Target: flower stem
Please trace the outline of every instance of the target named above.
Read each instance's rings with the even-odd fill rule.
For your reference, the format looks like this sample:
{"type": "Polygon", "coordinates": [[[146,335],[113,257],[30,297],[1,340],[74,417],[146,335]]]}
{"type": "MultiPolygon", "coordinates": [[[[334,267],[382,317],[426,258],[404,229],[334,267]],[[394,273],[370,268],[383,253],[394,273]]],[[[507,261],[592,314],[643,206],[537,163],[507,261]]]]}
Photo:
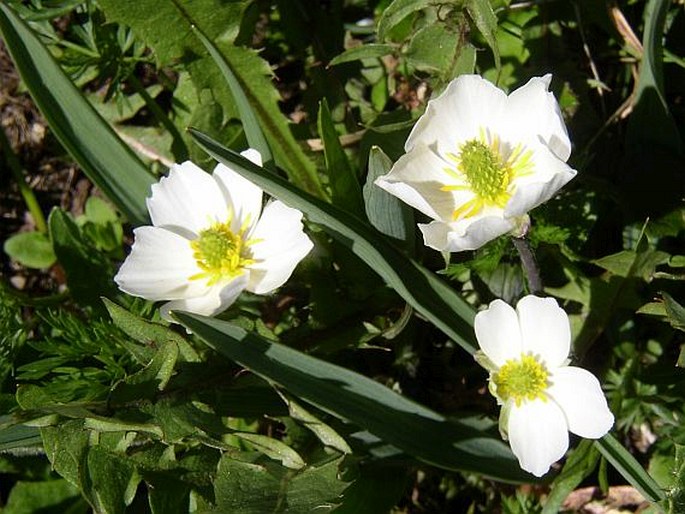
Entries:
{"type": "Polygon", "coordinates": [[[4,131],[0,127],[0,153],[4,154],[5,160],[16,181],[22,196],[35,224],[37,230],[42,233],[47,233],[47,226],[45,218],[39,204],[33,191],[26,182],[20,162],[12,149],[9,141],[4,131]]]}
{"type": "Polygon", "coordinates": [[[535,294],[541,293],[543,290],[543,286],[535,256],[531,247],[528,239],[524,237],[512,237],[514,245],[520,256],[521,262],[527,277],[530,293],[535,294]]]}

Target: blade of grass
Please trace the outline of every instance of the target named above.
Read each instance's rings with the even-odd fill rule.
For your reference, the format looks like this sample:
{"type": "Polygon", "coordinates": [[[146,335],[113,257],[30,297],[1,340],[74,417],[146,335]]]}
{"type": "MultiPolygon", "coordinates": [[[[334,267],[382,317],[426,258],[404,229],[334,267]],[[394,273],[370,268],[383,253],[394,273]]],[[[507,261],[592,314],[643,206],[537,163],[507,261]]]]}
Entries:
{"type": "Polygon", "coordinates": [[[431,464],[449,469],[470,470],[507,481],[528,480],[508,447],[497,437],[458,421],[449,421],[437,413],[396,393],[382,384],[347,369],[302,353],[286,346],[268,341],[228,322],[185,312],[176,312],[175,317],[217,351],[259,375],[282,386],[290,392],[341,419],[346,420],[366,429],[380,438],[411,455],[431,464]]]}
{"type": "Polygon", "coordinates": [[[665,499],[665,493],[654,480],[636,460],[611,434],[608,434],[595,442],[595,446],[600,452],[615,469],[648,500],[655,502],[665,499]]]}
{"type": "Polygon", "coordinates": [[[189,128],[192,135],[199,145],[215,158],[235,170],[267,192],[287,204],[304,212],[310,220],[323,226],[331,235],[345,244],[379,275],[401,296],[421,314],[472,355],[476,350],[473,328],[474,310],[457,293],[440,279],[404,254],[367,223],[339,208],[298,189],[284,179],[268,172],[238,154],[224,147],[201,132],[189,128]]]}
{"type": "Polygon", "coordinates": [[[86,100],[65,74],[49,52],[32,31],[14,12],[11,7],[3,3],[0,7],[0,33],[27,88],[58,139],[88,176],[110,199],[134,225],[149,224],[145,198],[154,179],[143,164],[126,144],[122,142],[109,125],[86,100]]]}

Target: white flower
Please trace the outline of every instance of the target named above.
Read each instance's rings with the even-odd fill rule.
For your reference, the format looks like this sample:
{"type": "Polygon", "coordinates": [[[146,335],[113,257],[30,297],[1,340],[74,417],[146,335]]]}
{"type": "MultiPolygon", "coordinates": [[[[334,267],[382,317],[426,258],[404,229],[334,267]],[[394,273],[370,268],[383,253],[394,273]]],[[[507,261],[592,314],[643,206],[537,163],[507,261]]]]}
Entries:
{"type": "MultiPolygon", "coordinates": [[[[134,230],[135,241],[131,252],[114,278],[120,289],[129,294],[155,301],[171,300],[160,309],[164,318],[171,320],[169,310],[181,310],[211,316],[228,308],[243,290],[265,294],[279,287],[288,279],[299,262],[314,247],[303,231],[302,213],[277,201],[269,201],[262,211],[262,190],[222,164],[217,165],[212,176],[189,161],[172,166],[169,175],[152,186],[152,195],[146,200],[153,226],[140,227],[134,230]]],[[[261,166],[261,156],[253,149],[242,154],[261,166]]]]}
{"type": "Polygon", "coordinates": [[[518,302],[516,310],[501,300],[493,300],[487,309],[477,313],[475,320],[475,331],[481,350],[476,355],[476,360],[490,372],[489,389],[502,407],[500,415],[500,431],[504,439],[509,439],[512,450],[523,469],[537,476],[545,475],[552,464],[564,456],[569,444],[568,430],[584,438],[597,439],[606,434],[615,422],[598,381],[592,374],[584,369],[567,365],[571,338],[568,317],[553,298],[543,298],[527,295],[518,302]]]}
{"type": "Polygon", "coordinates": [[[483,244],[524,224],[529,210],[549,199],[577,173],[565,163],[571,152],[571,146],[558,105],[552,93],[548,91],[551,75],[531,79],[527,84],[508,95],[477,75],[463,75],[452,81],[441,95],[429,102],[426,112],[417,122],[405,144],[406,153],[394,165],[388,174],[377,178],[376,184],[433,219],[430,224],[419,224],[426,245],[437,250],[454,252],[479,248],[483,244]]]}

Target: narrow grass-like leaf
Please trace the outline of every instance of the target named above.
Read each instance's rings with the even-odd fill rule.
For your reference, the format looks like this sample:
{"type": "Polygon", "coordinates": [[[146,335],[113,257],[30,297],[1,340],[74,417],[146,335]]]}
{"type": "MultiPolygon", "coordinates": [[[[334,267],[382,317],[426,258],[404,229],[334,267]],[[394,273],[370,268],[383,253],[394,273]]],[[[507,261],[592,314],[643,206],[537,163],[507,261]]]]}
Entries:
{"type": "Polygon", "coordinates": [[[25,84],[56,136],[88,176],[116,205],[134,225],[141,225],[149,222],[145,198],[154,179],[143,164],[119,138],[108,124],[87,101],[64,73],[48,51],[31,30],[13,11],[7,4],[1,3],[0,8],[0,29],[6,45],[25,84]]]}
{"type": "Polygon", "coordinates": [[[41,444],[41,439],[39,430],[36,428],[23,425],[10,425],[1,429],[0,430],[0,451],[31,447],[37,446],[41,444]]]}
{"type": "Polygon", "coordinates": [[[476,350],[473,328],[474,310],[455,291],[433,274],[409,258],[372,227],[358,218],[299,189],[285,180],[257,166],[238,154],[224,147],[204,134],[190,128],[191,133],[201,147],[218,160],[229,166],[267,192],[292,207],[300,209],[314,222],[326,228],[331,235],[347,245],[391,287],[420,313],[472,355],[476,350]]]}
{"type": "Polygon", "coordinates": [[[261,155],[264,166],[268,169],[274,167],[274,159],[271,150],[258,122],[257,118],[237,78],[230,65],[223,55],[207,36],[203,32],[199,27],[193,25],[193,30],[205,47],[221,71],[226,80],[237,107],[246,137],[251,148],[258,150],[261,155]]]}
{"type": "Polygon", "coordinates": [[[626,480],[632,485],[647,499],[654,502],[663,500],[665,497],[665,493],[654,480],[626,449],[610,434],[608,434],[596,441],[596,446],[599,451],[626,480]]]}
{"type": "Polygon", "coordinates": [[[363,217],[364,211],[361,188],[338,137],[326,99],[325,98],[320,102],[318,116],[318,131],[323,143],[325,160],[332,192],[332,203],[357,215],[363,217]]]}
{"type": "Polygon", "coordinates": [[[500,479],[515,481],[525,478],[510,450],[501,440],[473,427],[457,422],[448,421],[439,414],[398,394],[381,384],[347,369],[305,354],[281,344],[270,342],[231,323],[190,313],[178,312],[175,317],[217,351],[259,375],[282,386],[291,393],[344,420],[350,421],[409,454],[431,464],[449,469],[470,470],[500,479]]]}

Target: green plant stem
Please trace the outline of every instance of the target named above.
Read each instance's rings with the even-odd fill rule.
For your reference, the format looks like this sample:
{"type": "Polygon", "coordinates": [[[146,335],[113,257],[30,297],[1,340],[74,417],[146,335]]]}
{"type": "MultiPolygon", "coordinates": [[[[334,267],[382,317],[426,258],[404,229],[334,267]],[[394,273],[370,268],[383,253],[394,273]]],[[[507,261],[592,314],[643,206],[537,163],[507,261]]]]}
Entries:
{"type": "Polygon", "coordinates": [[[5,161],[18,185],[21,194],[28,209],[31,214],[36,226],[37,230],[42,233],[47,233],[47,223],[33,191],[26,182],[23,169],[17,157],[12,149],[4,130],[0,129],[0,150],[5,157],[5,161]]]}
{"type": "Polygon", "coordinates": [[[535,294],[541,293],[543,290],[543,286],[538,266],[532,249],[530,245],[529,240],[524,237],[513,237],[512,239],[515,247],[520,256],[521,262],[527,277],[530,291],[530,293],[535,294]]]}
{"type": "Polygon", "coordinates": [[[188,158],[188,149],[178,129],[161,108],[154,98],[152,98],[148,92],[138,79],[132,74],[127,79],[133,86],[138,94],[140,94],[146,105],[151,111],[157,120],[168,130],[172,137],[174,142],[173,146],[174,152],[174,156],[177,162],[182,162],[188,158]]]}

